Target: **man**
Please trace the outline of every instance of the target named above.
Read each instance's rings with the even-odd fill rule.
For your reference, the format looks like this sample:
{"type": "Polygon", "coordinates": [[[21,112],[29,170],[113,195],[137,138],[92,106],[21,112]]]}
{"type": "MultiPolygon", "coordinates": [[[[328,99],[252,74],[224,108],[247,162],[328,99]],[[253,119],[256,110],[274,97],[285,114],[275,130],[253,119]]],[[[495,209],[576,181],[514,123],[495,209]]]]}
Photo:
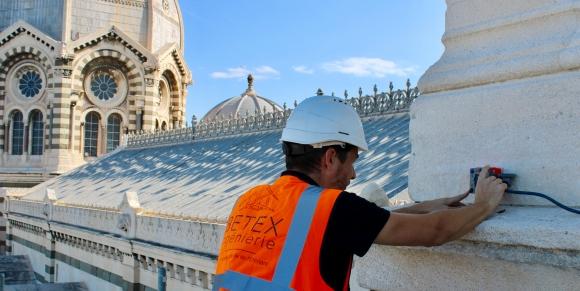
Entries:
{"type": "Polygon", "coordinates": [[[487,176],[487,167],[482,171],[475,192],[475,203],[467,206],[459,203],[468,193],[453,197],[424,202],[391,213],[353,194],[344,191],[356,174],[353,165],[358,157],[358,152],[368,150],[361,121],[355,110],[341,99],[327,96],[315,96],[304,101],[293,111],[282,134],[283,147],[287,169],[278,180],[271,185],[264,185],[253,188],[239,198],[229,218],[219,256],[214,289],[223,288],[235,290],[348,290],[353,254],[363,257],[373,243],[400,246],[435,246],[460,238],[491,214],[500,202],[506,187],[502,180],[487,176]]]}

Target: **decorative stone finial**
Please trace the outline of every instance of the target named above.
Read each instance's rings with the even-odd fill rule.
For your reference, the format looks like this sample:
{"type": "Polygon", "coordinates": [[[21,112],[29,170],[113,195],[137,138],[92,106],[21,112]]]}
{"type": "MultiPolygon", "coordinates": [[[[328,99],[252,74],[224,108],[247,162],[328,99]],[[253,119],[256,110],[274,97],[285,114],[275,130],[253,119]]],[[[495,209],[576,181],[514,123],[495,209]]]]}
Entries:
{"type": "Polygon", "coordinates": [[[248,83],[248,87],[242,96],[246,95],[251,96],[255,96],[256,94],[255,90],[254,92],[253,84],[254,78],[252,74],[249,74],[247,78],[248,83]]]}
{"type": "Polygon", "coordinates": [[[316,93],[317,96],[323,96],[324,94],[321,88],[319,88],[316,93]]]}
{"type": "Polygon", "coordinates": [[[253,88],[253,84],[254,78],[252,74],[249,74],[247,78],[248,84],[248,89],[249,89],[253,88]]]}

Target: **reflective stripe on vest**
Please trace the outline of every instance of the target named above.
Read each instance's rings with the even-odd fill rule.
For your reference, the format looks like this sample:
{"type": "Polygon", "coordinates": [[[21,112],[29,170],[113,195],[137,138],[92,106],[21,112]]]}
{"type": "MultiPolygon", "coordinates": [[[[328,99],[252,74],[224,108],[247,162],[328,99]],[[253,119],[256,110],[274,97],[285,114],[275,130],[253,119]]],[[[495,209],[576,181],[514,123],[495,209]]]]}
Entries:
{"type": "Polygon", "coordinates": [[[272,282],[233,271],[228,271],[215,277],[213,290],[219,290],[219,288],[226,288],[232,290],[293,290],[290,286],[293,277],[305,244],[308,232],[323,188],[314,186],[309,186],[301,195],[295,210],[288,234],[284,244],[283,251],[277,264],[272,282]]]}

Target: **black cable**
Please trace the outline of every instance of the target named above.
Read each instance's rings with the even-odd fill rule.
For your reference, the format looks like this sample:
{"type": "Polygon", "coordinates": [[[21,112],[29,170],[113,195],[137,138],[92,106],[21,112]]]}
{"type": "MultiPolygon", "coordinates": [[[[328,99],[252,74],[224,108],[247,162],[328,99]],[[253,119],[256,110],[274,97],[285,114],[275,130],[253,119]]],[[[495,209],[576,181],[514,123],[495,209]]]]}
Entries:
{"type": "Polygon", "coordinates": [[[540,193],[525,191],[507,190],[506,192],[508,193],[522,195],[537,196],[548,200],[559,207],[565,210],[576,214],[580,214],[580,210],[574,209],[567,206],[563,204],[544,194],[540,193]]]}

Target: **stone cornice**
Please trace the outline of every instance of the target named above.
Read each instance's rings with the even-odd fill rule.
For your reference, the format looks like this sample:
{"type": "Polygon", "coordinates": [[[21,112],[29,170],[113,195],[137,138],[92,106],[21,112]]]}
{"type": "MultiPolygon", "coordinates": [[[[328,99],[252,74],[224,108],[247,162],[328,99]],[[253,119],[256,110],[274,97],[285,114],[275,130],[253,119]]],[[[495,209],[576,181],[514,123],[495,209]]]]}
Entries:
{"type": "Polygon", "coordinates": [[[125,47],[135,54],[142,63],[146,63],[148,62],[155,65],[156,59],[154,55],[150,53],[147,49],[137,42],[132,39],[118,28],[113,25],[110,29],[102,30],[89,35],[83,38],[72,43],[71,46],[75,53],[78,51],[88,47],[92,47],[105,40],[114,41],[118,41],[125,47]]]}
{"type": "Polygon", "coordinates": [[[160,60],[170,54],[179,70],[179,72],[184,79],[184,83],[191,85],[192,81],[191,73],[187,65],[184,57],[182,53],[177,44],[170,44],[160,49],[155,55],[160,60]]]}
{"type": "Polygon", "coordinates": [[[0,47],[4,46],[13,39],[22,34],[26,34],[47,48],[52,52],[58,48],[60,43],[32,26],[28,23],[24,21],[20,20],[4,30],[0,34],[0,47]]]}

